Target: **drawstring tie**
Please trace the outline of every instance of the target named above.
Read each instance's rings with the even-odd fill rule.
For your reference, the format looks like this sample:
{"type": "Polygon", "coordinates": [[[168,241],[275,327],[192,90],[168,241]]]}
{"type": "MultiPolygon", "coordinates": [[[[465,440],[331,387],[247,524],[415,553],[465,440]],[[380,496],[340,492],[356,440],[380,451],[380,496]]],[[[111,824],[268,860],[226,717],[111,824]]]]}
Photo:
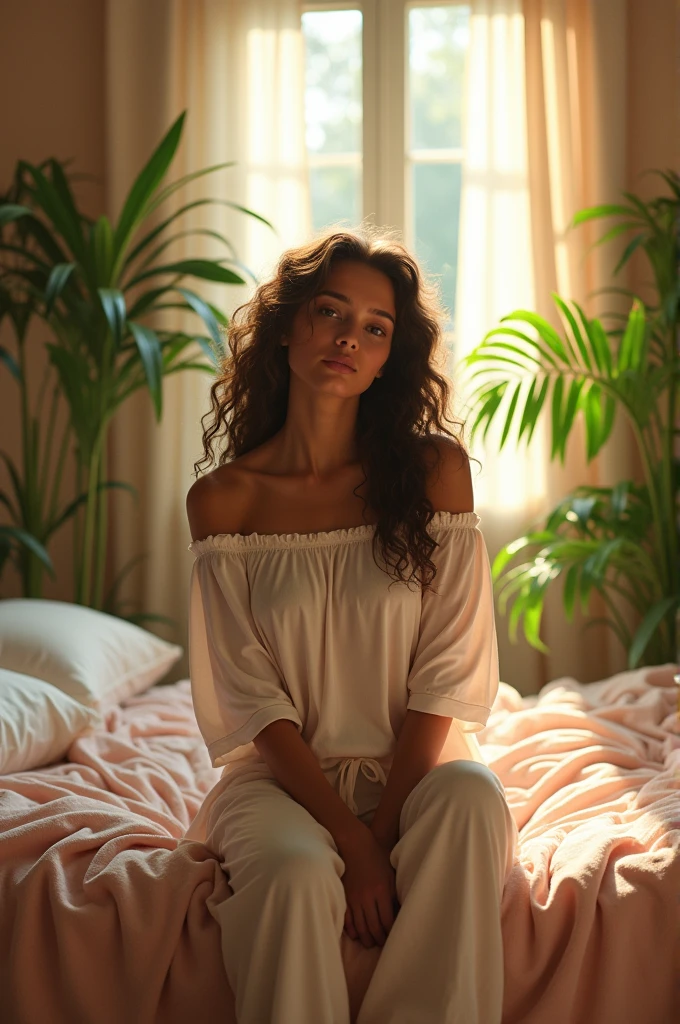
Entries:
{"type": "Polygon", "coordinates": [[[379,781],[385,786],[387,781],[385,773],[382,767],[375,759],[368,757],[348,757],[341,761],[337,777],[339,781],[339,795],[354,814],[358,814],[358,808],[354,798],[354,790],[359,769],[369,781],[379,781]]]}

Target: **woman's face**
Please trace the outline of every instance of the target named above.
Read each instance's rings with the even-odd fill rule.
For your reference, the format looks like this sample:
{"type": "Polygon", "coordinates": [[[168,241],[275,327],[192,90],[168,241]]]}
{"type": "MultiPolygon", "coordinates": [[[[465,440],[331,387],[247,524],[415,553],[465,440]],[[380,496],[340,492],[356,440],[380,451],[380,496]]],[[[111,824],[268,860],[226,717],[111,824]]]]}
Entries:
{"type": "Polygon", "coordinates": [[[390,278],[381,271],[357,261],[343,260],[333,266],[325,282],[309,303],[303,303],[293,319],[291,334],[287,336],[290,370],[315,389],[340,396],[358,395],[366,390],[380,372],[390,353],[396,317],[394,290],[390,278]],[[349,361],[354,368],[353,372],[345,373],[327,365],[325,361],[341,358],[349,361]]]}

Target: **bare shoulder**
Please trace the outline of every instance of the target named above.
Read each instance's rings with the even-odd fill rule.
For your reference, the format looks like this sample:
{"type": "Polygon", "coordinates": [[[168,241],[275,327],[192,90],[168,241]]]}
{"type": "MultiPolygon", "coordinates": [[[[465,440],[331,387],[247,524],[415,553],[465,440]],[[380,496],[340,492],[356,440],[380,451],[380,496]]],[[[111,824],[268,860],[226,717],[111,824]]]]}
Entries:
{"type": "Polygon", "coordinates": [[[436,463],[430,449],[428,453],[428,497],[436,511],[447,511],[455,514],[474,510],[474,499],[469,457],[462,447],[454,439],[447,436],[438,435],[432,439],[436,447],[438,458],[436,463]]]}
{"type": "Polygon", "coordinates": [[[227,463],[198,478],[190,487],[186,497],[186,510],[193,541],[221,534],[239,533],[249,504],[250,490],[248,476],[234,463],[227,463]]]}

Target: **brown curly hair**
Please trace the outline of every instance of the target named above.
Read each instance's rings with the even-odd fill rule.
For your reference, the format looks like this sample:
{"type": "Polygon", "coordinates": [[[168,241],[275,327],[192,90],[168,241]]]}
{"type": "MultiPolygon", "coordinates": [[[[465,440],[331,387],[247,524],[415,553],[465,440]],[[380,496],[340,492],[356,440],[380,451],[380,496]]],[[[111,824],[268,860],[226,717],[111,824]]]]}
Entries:
{"type": "Polygon", "coordinates": [[[286,250],[279,258],[273,278],[259,285],[251,299],[236,309],[225,332],[230,351],[223,354],[215,380],[210,389],[211,410],[201,418],[214,417],[202,436],[204,455],[194,465],[195,474],[204,463],[221,465],[260,446],[283,427],[287,413],[289,381],[288,350],[280,344],[302,302],[309,304],[337,260],[360,261],[381,271],[392,281],[395,296],[396,322],[390,353],[381,375],[360,395],[356,439],[367,486],[368,504],[377,515],[372,554],[380,543],[384,561],[397,571],[395,582],[409,583],[413,577],[427,590],[437,571],[429,556],[438,545],[426,530],[435,512],[426,495],[427,468],[424,446],[429,446],[438,462],[437,432],[447,433],[469,458],[463,438],[463,422],[447,416],[452,388],[435,367],[446,359],[441,326],[445,314],[438,287],[425,279],[411,253],[387,231],[365,223],[357,230],[329,227],[310,241],[286,250]],[[227,444],[216,462],[212,445],[222,427],[227,444]],[[414,567],[408,580],[401,574],[410,554],[414,567]],[[442,424],[442,419],[461,427],[458,438],[442,424]],[[397,557],[396,563],[388,562],[388,551],[397,557]]]}

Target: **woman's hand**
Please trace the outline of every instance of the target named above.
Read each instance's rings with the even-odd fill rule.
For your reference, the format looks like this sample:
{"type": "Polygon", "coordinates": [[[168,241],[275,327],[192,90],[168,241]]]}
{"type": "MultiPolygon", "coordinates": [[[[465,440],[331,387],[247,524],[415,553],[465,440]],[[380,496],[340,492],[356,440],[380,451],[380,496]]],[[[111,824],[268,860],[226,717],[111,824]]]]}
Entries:
{"type": "Polygon", "coordinates": [[[396,892],[396,875],[390,861],[391,846],[385,841],[380,839],[368,828],[357,836],[353,843],[343,849],[342,854],[345,865],[345,871],[342,877],[347,903],[345,930],[352,940],[359,938],[367,949],[377,944],[383,947],[399,908],[396,892]]]}
{"type": "Polygon", "coordinates": [[[372,820],[368,827],[371,832],[380,845],[384,848],[389,858],[391,852],[399,837],[397,833],[388,835],[383,831],[375,827],[374,823],[372,820]]]}

